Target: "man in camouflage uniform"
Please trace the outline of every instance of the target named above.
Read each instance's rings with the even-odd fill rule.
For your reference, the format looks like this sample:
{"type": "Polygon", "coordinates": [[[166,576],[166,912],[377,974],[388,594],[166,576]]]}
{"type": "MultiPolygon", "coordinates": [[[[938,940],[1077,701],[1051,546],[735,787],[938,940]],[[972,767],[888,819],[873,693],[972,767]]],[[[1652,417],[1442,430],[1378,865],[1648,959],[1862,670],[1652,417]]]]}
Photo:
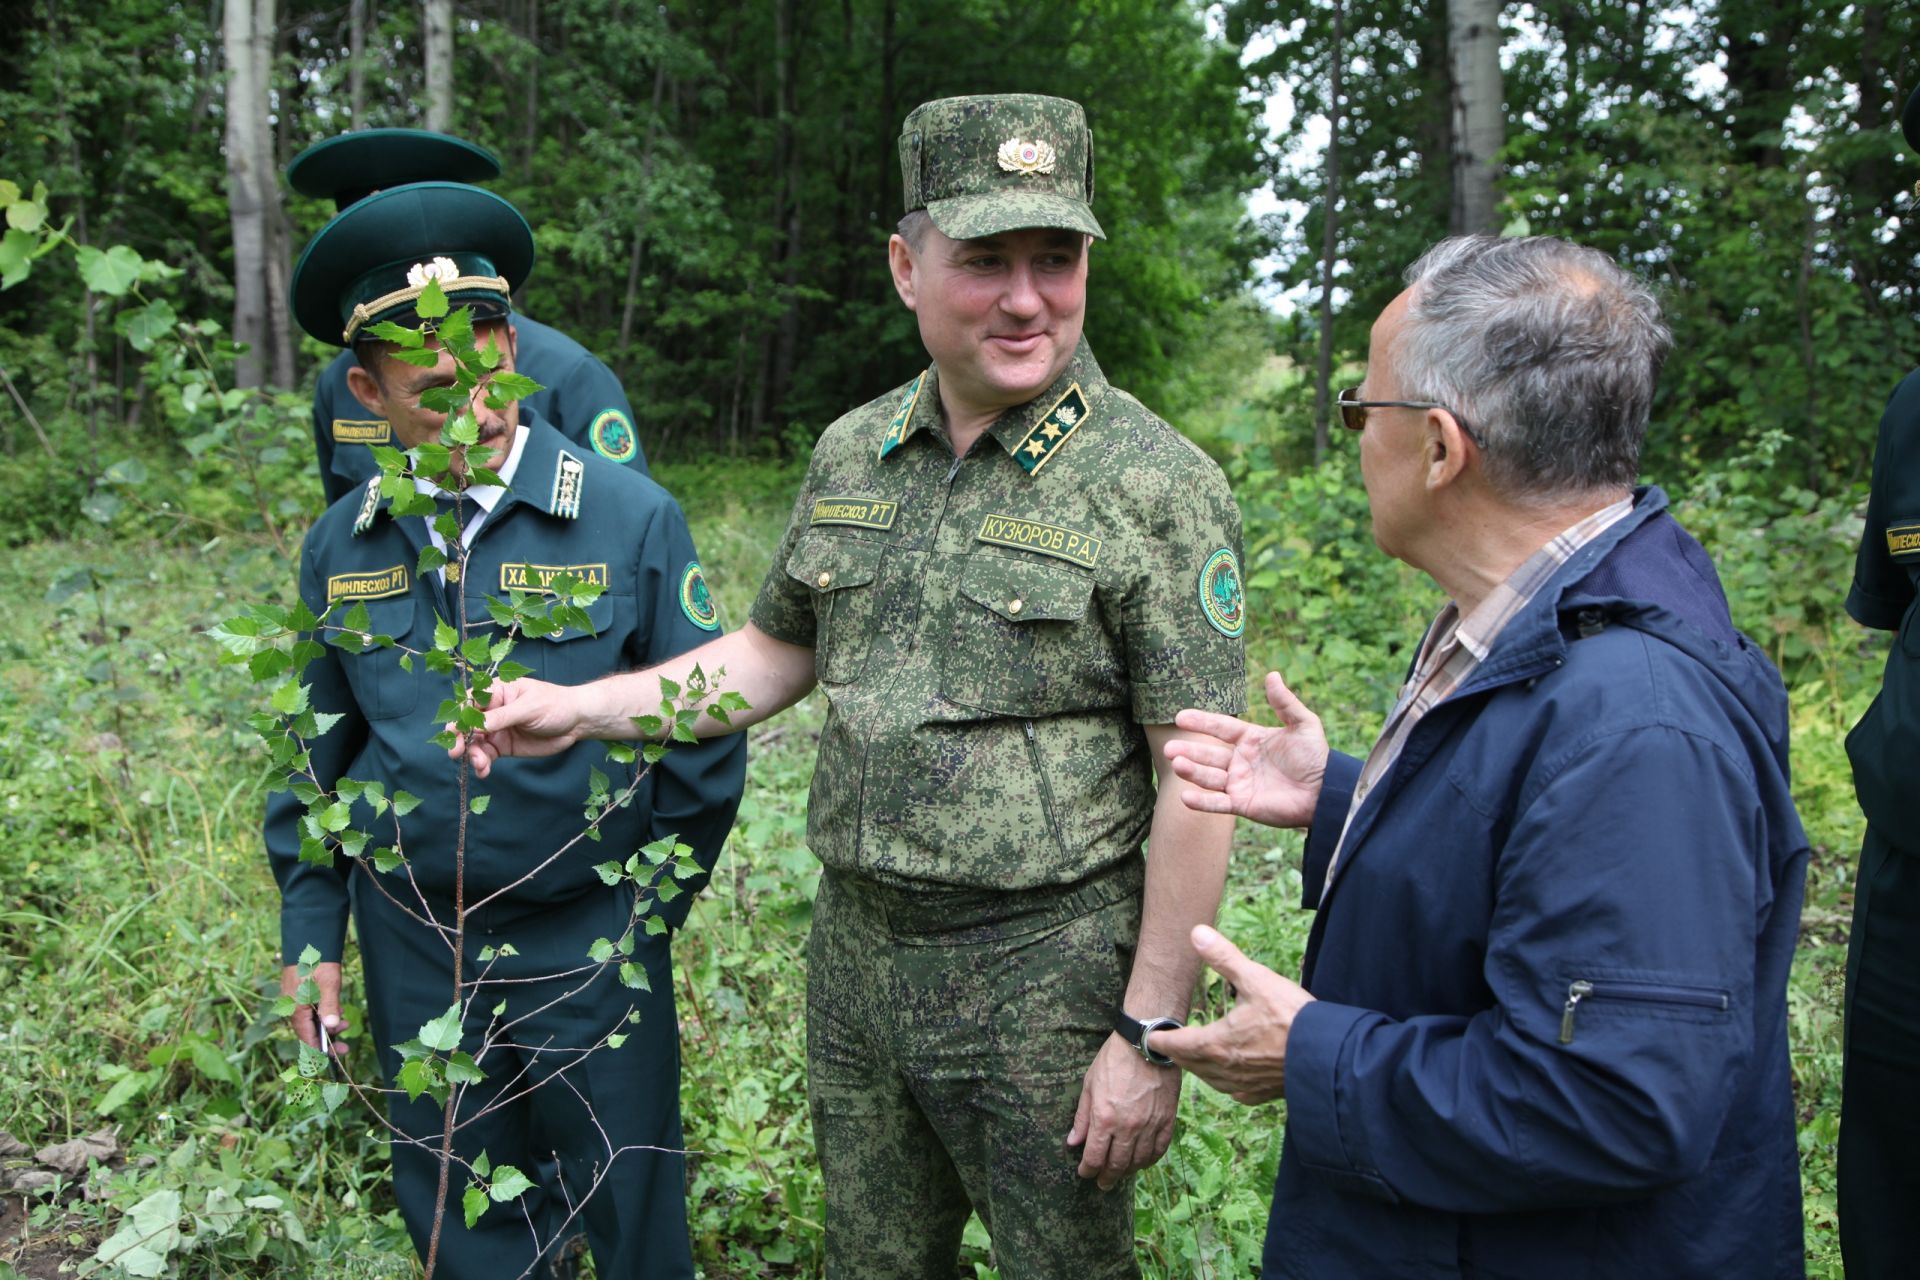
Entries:
{"type": "MultiPolygon", "coordinates": [[[[828,1274],[850,1280],[951,1276],[969,1208],[982,1216],[1007,1279],[1134,1277],[1130,1176],[1166,1150],[1181,1075],[1139,1049],[1142,1021],[1162,1026],[1186,1015],[1197,967],[1185,933],[1216,910],[1232,827],[1154,786],[1174,713],[1189,700],[1228,709],[1245,702],[1238,514],[1221,473],[1198,449],[1105,378],[1081,334],[1093,217],[1091,140],[1078,104],[1039,96],[937,100],[908,116],[900,145],[909,213],[888,246],[894,282],[934,361],[922,374],[835,422],[824,434],[746,628],[687,656],[728,676],[755,709],[735,729],[791,705],[819,682],[830,701],[809,803],[809,843],[825,864],[809,949],[809,1095],[826,1185],[828,1274]]],[[[482,769],[498,754],[541,754],[586,738],[634,736],[630,717],[655,710],[659,674],[684,675],[688,659],[575,689],[517,681],[496,704],[472,750],[482,769]]]]}

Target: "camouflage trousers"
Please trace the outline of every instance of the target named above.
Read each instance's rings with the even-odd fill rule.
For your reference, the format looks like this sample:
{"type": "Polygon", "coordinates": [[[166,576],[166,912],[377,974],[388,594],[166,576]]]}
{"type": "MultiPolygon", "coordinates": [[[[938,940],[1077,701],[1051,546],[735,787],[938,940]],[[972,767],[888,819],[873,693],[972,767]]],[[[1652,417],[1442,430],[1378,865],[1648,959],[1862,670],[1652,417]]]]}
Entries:
{"type": "Polygon", "coordinates": [[[1139,925],[1142,865],[1137,858],[1073,886],[1020,892],[896,890],[832,869],[823,876],[809,942],[807,1034],[811,1114],[825,1181],[827,1280],[930,1280],[955,1276],[961,1235],[971,1209],[986,1223],[1002,1280],[1131,1280],[1136,1276],[1131,1177],[1108,1193],[1077,1175],[1078,1150],[1065,1147],[1086,1071],[1111,1030],[1111,1012],[1123,994],[1139,925]]]}

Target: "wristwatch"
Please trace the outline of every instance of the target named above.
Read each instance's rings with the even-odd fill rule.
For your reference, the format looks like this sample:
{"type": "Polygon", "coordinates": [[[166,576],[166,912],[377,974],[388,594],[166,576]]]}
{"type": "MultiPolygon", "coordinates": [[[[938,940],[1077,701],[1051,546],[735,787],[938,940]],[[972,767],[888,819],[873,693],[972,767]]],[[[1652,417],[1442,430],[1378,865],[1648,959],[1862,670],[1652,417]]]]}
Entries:
{"type": "Polygon", "coordinates": [[[1113,1029],[1148,1062],[1156,1066],[1170,1067],[1175,1065],[1171,1058],[1149,1047],[1146,1038],[1149,1032],[1160,1030],[1179,1029],[1184,1025],[1180,1020],[1165,1016],[1149,1018],[1143,1021],[1134,1019],[1122,1009],[1116,1008],[1113,1014],[1113,1029]]]}

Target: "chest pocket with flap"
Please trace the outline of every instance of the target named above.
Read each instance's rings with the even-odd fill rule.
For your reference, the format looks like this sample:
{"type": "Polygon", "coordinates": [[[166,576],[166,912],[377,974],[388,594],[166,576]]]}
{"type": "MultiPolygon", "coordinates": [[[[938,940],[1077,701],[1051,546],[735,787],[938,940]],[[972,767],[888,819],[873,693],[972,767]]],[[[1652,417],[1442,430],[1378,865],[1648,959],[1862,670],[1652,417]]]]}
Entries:
{"type": "Polygon", "coordinates": [[[888,544],[868,540],[811,533],[800,538],[785,567],[789,577],[810,589],[816,617],[814,646],[817,678],[823,683],[845,683],[858,679],[866,664],[878,618],[879,577],[888,544]]]}
{"type": "Polygon", "coordinates": [[[1063,566],[979,553],[960,568],[951,639],[942,656],[941,694],[951,702],[1004,715],[1041,716],[1108,703],[1109,656],[1090,611],[1095,579],[1063,566]]]}
{"type": "Polygon", "coordinates": [[[411,673],[400,666],[400,649],[370,646],[357,653],[342,647],[340,631],[333,629],[344,622],[356,606],[365,606],[368,634],[391,636],[398,644],[416,648],[422,647],[420,638],[412,635],[416,602],[411,594],[365,601],[345,601],[327,618],[326,643],[343,650],[341,657],[344,672],[362,715],[370,721],[409,715],[416,707],[425,666],[416,660],[411,673]]]}
{"type": "MultiPolygon", "coordinates": [[[[626,636],[616,633],[617,597],[608,591],[583,608],[592,626],[592,632],[572,626],[545,637],[520,636],[510,659],[530,668],[532,677],[555,683],[572,684],[584,683],[625,668],[621,648],[626,636]]],[[[466,598],[469,634],[494,634],[498,630],[489,613],[485,596],[469,594],[466,598]]]]}

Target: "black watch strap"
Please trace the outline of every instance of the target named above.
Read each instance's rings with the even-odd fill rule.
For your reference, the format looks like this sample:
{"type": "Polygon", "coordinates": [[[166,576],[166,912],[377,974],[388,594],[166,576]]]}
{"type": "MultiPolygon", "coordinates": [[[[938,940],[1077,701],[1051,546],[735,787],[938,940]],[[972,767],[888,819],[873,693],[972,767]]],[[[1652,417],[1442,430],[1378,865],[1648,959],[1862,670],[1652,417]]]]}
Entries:
{"type": "Polygon", "coordinates": [[[1113,1029],[1147,1061],[1155,1066],[1170,1067],[1175,1065],[1171,1058],[1148,1047],[1146,1040],[1147,1033],[1158,1030],[1177,1029],[1184,1025],[1180,1020],[1170,1017],[1155,1017],[1142,1020],[1136,1020],[1119,1007],[1113,1013],[1113,1029]]]}

